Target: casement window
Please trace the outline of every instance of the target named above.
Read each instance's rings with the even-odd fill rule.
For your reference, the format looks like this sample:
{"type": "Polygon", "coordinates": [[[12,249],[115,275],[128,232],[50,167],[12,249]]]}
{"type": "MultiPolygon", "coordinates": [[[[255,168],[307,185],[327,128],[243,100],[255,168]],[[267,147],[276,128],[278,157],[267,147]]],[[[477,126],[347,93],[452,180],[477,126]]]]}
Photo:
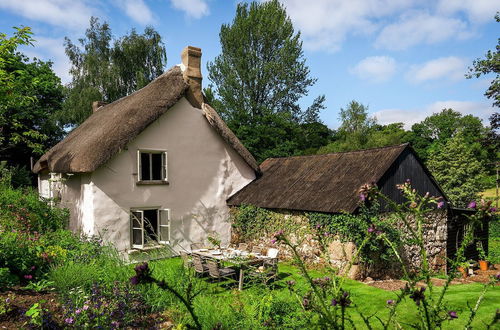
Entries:
{"type": "Polygon", "coordinates": [[[168,181],[167,160],[167,151],[138,150],[137,158],[138,162],[138,182],[149,183],[163,183],[168,181]]]}
{"type": "Polygon", "coordinates": [[[160,244],[170,244],[170,209],[134,209],[130,211],[131,223],[131,242],[132,248],[143,248],[149,246],[154,246],[160,244]]]}

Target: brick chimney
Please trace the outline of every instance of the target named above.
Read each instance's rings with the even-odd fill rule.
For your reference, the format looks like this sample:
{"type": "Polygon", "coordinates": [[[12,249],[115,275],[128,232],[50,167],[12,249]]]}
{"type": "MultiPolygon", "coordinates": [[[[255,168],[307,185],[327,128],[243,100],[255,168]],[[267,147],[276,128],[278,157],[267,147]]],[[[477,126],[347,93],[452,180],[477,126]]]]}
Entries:
{"type": "Polygon", "coordinates": [[[106,103],[108,102],[100,101],[94,101],[92,104],[92,108],[93,112],[95,112],[100,108],[108,104],[106,103]]]}
{"type": "Polygon", "coordinates": [[[195,47],[191,46],[188,46],[182,50],[181,56],[183,68],[183,76],[185,81],[189,84],[189,88],[187,92],[186,97],[191,104],[195,107],[200,108],[203,102],[202,85],[201,62],[201,57],[202,53],[200,48],[195,47]]]}

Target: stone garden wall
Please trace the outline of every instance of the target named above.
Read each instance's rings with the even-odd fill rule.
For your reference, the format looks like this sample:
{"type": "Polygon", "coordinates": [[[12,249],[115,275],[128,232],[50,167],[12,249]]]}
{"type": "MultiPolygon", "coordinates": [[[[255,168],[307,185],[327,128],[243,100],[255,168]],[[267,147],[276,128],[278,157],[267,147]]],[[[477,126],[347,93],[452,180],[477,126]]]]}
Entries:
{"type": "MultiPolygon", "coordinates": [[[[310,264],[317,265],[326,264],[328,259],[331,264],[339,268],[340,272],[344,272],[349,268],[348,277],[355,279],[362,279],[369,277],[380,279],[394,278],[401,276],[400,269],[397,263],[389,264],[379,264],[365,265],[356,261],[351,267],[347,267],[356,254],[357,248],[353,242],[342,242],[341,237],[329,237],[326,251],[322,252],[321,245],[318,240],[317,234],[310,224],[308,219],[303,213],[284,211],[274,211],[270,213],[274,219],[283,222],[288,236],[293,243],[300,243],[298,250],[303,259],[310,264]]],[[[439,210],[429,214],[425,230],[426,242],[426,247],[429,262],[435,271],[446,271],[446,262],[447,216],[446,211],[439,210]]],[[[290,260],[293,256],[289,248],[272,243],[274,227],[271,223],[268,227],[264,227],[250,239],[242,239],[237,230],[233,230],[232,244],[247,243],[251,250],[255,245],[264,251],[268,248],[273,247],[280,249],[280,260],[290,260]]],[[[420,258],[417,247],[405,243],[406,248],[399,252],[409,269],[420,267],[420,258]]],[[[404,233],[405,229],[403,224],[398,223],[399,229],[404,233]]]]}

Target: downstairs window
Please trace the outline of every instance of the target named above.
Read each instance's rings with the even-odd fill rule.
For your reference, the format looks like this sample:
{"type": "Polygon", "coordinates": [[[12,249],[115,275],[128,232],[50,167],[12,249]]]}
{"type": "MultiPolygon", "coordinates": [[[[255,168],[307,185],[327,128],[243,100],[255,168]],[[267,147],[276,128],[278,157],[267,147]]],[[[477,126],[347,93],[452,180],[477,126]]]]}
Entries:
{"type": "Polygon", "coordinates": [[[132,248],[143,248],[149,246],[154,246],[160,244],[170,244],[170,209],[133,209],[130,214],[131,216],[131,242],[132,248]]]}

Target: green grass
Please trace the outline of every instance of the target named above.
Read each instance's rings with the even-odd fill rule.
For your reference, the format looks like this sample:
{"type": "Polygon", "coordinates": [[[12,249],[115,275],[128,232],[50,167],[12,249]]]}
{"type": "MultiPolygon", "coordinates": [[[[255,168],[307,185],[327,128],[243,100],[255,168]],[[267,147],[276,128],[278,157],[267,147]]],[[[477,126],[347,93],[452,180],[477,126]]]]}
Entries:
{"type": "MultiPolygon", "coordinates": [[[[288,264],[280,264],[279,270],[282,278],[277,282],[273,290],[259,286],[251,286],[240,292],[234,289],[222,287],[215,283],[208,283],[203,279],[195,279],[196,284],[205,291],[195,299],[196,311],[203,325],[208,329],[219,324],[224,328],[262,328],[262,321],[268,314],[277,319],[281,328],[302,328],[307,326],[307,320],[300,316],[302,312],[296,298],[287,290],[286,281],[291,280],[296,281],[296,288],[300,291],[307,291],[307,284],[296,268],[288,264]]],[[[354,303],[359,306],[359,310],[366,316],[375,314],[383,319],[388,316],[387,299],[395,299],[396,293],[372,287],[354,280],[346,280],[344,288],[351,292],[351,296],[354,303]]],[[[480,294],[483,287],[481,284],[466,284],[451,286],[445,300],[450,310],[454,310],[460,315],[458,319],[444,323],[443,328],[450,329],[463,327],[466,323],[470,314],[466,304],[473,306],[480,294]]],[[[149,288],[145,294],[148,301],[153,302],[159,310],[166,309],[173,318],[180,319],[185,323],[190,321],[182,306],[166,293],[162,292],[155,288],[149,288]]],[[[500,287],[496,286],[488,291],[473,324],[476,328],[484,328],[483,322],[489,322],[493,318],[500,299],[500,287]]],[[[177,281],[182,282],[180,269],[182,264],[178,258],[151,262],[154,275],[172,282],[177,281]]],[[[415,303],[411,300],[406,300],[398,306],[398,319],[403,322],[410,322],[415,321],[415,303]]],[[[355,323],[363,328],[362,320],[353,308],[348,308],[355,323]]],[[[323,276],[321,271],[313,271],[312,276],[323,276]]],[[[441,288],[435,288],[434,294],[438,295],[441,288]]]]}

